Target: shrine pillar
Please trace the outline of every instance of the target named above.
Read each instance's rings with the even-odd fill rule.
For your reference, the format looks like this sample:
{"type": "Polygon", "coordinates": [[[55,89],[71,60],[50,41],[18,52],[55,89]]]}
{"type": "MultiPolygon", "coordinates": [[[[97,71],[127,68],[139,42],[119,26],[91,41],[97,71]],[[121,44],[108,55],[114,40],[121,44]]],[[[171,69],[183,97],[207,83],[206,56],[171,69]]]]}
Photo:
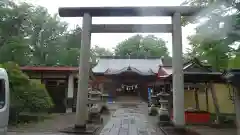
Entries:
{"type": "Polygon", "coordinates": [[[74,86],[74,74],[70,74],[68,77],[68,82],[67,97],[67,107],[68,109],[72,109],[73,105],[73,100],[74,86]]]}

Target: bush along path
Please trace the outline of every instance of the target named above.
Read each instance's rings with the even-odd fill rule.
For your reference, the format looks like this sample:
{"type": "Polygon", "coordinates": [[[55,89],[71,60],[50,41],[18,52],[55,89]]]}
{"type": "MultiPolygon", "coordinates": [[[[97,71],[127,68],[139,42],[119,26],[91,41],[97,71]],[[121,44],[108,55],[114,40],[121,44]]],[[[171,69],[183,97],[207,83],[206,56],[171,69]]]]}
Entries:
{"type": "Polygon", "coordinates": [[[22,116],[21,114],[30,114],[43,113],[47,113],[49,109],[53,107],[54,105],[51,98],[48,93],[46,89],[44,84],[42,84],[40,80],[32,80],[25,74],[21,71],[19,66],[16,64],[12,62],[6,62],[8,63],[0,64],[0,67],[2,67],[6,69],[8,73],[9,77],[10,85],[10,119],[9,123],[15,125],[19,123],[26,122],[21,118],[26,119],[27,115],[22,116]]]}

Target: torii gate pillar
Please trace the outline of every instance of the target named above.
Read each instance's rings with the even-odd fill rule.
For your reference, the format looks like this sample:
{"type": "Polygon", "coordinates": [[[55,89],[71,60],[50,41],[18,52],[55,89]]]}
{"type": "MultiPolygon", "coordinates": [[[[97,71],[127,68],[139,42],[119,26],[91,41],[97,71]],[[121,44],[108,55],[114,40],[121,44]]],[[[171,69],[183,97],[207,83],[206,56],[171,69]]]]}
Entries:
{"type": "Polygon", "coordinates": [[[175,125],[176,126],[180,126],[180,127],[185,125],[185,119],[184,114],[185,116],[184,110],[185,112],[184,101],[184,86],[183,69],[183,65],[182,46],[182,39],[181,20],[181,14],[179,13],[174,13],[172,17],[173,30],[172,35],[172,44],[173,42],[172,49],[172,53],[173,59],[172,57],[173,75],[173,83],[172,81],[173,89],[173,121],[175,125]]]}
{"type": "Polygon", "coordinates": [[[88,119],[88,105],[87,107],[88,101],[88,89],[89,75],[90,61],[89,63],[90,58],[91,38],[91,32],[92,18],[89,13],[85,13],[83,16],[82,35],[80,54],[79,70],[78,89],[77,96],[76,115],[76,120],[75,127],[77,128],[81,128],[85,129],[86,127],[86,123],[88,119]]]}

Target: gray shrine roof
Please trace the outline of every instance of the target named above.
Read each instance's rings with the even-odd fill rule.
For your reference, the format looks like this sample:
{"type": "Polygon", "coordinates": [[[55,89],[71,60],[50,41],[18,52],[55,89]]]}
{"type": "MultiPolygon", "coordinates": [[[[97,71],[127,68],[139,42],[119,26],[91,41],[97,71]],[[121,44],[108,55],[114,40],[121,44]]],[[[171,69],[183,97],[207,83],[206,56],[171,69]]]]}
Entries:
{"type": "Polygon", "coordinates": [[[147,70],[143,71],[139,70],[136,68],[129,66],[127,67],[122,68],[124,69],[117,70],[113,70],[109,69],[103,74],[108,75],[115,75],[120,74],[124,72],[125,73],[129,73],[134,72],[140,75],[146,76],[147,75],[153,75],[157,74],[153,71],[152,70],[152,69],[147,70]]]}
{"type": "Polygon", "coordinates": [[[122,72],[126,72],[130,70],[137,73],[141,75],[148,75],[157,74],[159,69],[159,66],[162,66],[162,59],[160,58],[156,58],[138,59],[133,59],[115,58],[100,58],[96,66],[92,69],[93,73],[113,74],[118,74],[122,72]]]}

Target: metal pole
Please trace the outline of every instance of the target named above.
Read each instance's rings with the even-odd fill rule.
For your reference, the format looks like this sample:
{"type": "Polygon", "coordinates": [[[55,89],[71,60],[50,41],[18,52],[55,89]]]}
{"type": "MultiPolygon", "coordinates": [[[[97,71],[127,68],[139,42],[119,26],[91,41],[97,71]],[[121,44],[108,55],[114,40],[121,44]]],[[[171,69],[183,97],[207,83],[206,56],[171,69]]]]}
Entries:
{"type": "Polygon", "coordinates": [[[90,56],[91,32],[92,18],[89,13],[85,13],[83,17],[82,37],[80,55],[79,76],[78,83],[77,101],[76,112],[76,120],[75,127],[78,128],[86,128],[86,122],[88,119],[88,109],[87,105],[88,99],[88,91],[89,73],[90,64],[89,62],[90,56]]]}
{"type": "Polygon", "coordinates": [[[182,46],[182,40],[181,21],[181,14],[179,13],[174,13],[174,15],[172,17],[173,30],[172,37],[173,44],[172,48],[173,56],[172,62],[173,68],[173,121],[175,125],[181,127],[185,125],[185,121],[184,112],[185,108],[184,107],[184,86],[183,67],[182,46]]]}

